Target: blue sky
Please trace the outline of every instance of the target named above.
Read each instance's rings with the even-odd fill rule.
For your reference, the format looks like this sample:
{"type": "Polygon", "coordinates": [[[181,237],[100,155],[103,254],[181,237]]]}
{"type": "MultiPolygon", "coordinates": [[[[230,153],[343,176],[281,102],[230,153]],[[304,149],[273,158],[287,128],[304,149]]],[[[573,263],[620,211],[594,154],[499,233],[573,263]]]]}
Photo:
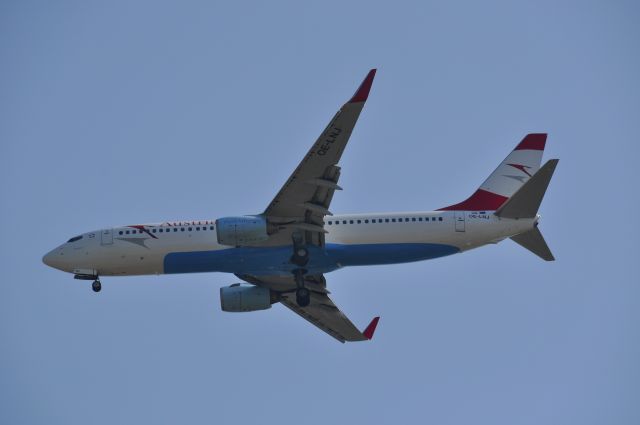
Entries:
{"type": "Polygon", "coordinates": [[[5,1],[0,4],[0,217],[4,225],[0,245],[0,424],[340,423],[533,424],[640,424],[640,311],[637,170],[640,101],[639,8],[634,2],[395,2],[391,4],[364,2],[76,2],[5,1]],[[545,157],[562,159],[541,210],[541,228],[558,261],[547,264],[510,241],[438,260],[413,264],[339,270],[327,276],[334,299],[359,327],[382,315],[375,340],[369,343],[340,345],[281,306],[251,314],[225,314],[219,309],[218,288],[238,281],[228,274],[203,274],[103,279],[103,291],[96,296],[86,284],[41,264],[41,255],[77,233],[114,225],[256,213],[263,210],[331,117],[373,66],[379,68],[373,90],[343,158],[342,191],[335,196],[332,211],[349,212],[435,209],[461,200],[471,193],[527,132],[549,132],[545,157]]]}

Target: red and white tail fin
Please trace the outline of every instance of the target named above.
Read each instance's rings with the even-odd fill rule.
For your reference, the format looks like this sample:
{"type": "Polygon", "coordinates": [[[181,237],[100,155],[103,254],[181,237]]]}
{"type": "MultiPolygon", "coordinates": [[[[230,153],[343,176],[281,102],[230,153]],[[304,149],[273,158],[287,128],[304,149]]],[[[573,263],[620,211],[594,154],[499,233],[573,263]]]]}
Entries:
{"type": "Polygon", "coordinates": [[[532,176],[539,170],[547,136],[545,133],[533,133],[527,135],[471,196],[464,201],[439,210],[466,210],[471,211],[496,210],[505,202],[532,176]]]}

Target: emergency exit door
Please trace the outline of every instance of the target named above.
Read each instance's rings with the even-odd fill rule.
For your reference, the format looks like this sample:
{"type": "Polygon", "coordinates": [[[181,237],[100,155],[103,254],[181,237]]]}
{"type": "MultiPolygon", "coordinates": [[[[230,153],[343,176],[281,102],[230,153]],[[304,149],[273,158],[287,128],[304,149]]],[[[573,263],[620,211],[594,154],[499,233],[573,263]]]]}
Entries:
{"type": "Polygon", "coordinates": [[[455,229],[456,232],[465,232],[465,212],[463,211],[455,211],[454,213],[455,229]]]}

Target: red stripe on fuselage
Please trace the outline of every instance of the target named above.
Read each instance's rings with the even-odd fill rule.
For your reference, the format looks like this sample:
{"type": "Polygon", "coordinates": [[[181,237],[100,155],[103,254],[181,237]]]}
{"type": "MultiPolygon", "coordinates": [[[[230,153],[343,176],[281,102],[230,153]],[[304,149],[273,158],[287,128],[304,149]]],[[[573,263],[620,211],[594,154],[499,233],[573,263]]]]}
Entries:
{"type": "Polygon", "coordinates": [[[439,209],[439,211],[448,211],[455,210],[472,211],[493,210],[497,210],[508,198],[504,196],[500,195],[480,189],[477,190],[477,191],[464,201],[457,204],[439,209]]]}

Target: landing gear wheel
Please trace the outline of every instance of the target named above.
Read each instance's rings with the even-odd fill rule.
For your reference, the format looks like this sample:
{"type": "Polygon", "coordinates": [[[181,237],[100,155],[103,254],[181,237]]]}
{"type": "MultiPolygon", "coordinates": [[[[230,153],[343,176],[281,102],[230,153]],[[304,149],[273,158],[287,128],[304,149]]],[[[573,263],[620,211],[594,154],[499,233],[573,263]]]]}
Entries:
{"type": "Polygon", "coordinates": [[[101,283],[99,280],[95,280],[92,284],[92,290],[97,293],[101,291],[101,283]]]}
{"type": "Polygon", "coordinates": [[[301,307],[305,307],[309,305],[310,303],[310,292],[308,288],[302,287],[303,288],[298,288],[296,291],[296,300],[297,304],[301,307]]]}
{"type": "Polygon", "coordinates": [[[295,247],[294,250],[294,254],[291,258],[291,262],[299,266],[304,266],[308,263],[309,259],[309,253],[307,248],[303,246],[299,247],[295,247]]]}

